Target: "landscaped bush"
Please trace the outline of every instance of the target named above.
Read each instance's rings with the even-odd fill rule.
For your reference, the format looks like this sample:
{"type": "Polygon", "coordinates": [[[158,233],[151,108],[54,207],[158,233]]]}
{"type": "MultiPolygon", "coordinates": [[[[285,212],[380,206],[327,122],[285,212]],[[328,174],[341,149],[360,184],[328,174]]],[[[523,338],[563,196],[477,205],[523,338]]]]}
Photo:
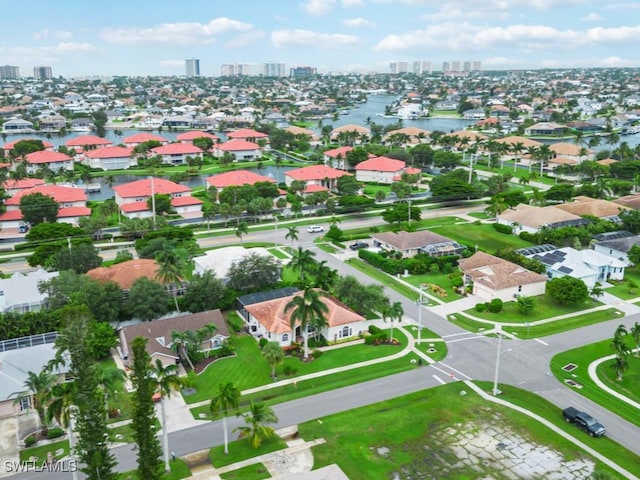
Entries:
{"type": "Polygon", "coordinates": [[[475,305],[475,310],[480,313],[481,312],[483,312],[487,310],[487,304],[485,303],[479,303],[475,305]]]}
{"type": "Polygon", "coordinates": [[[383,331],[383,330],[378,327],[374,325],[369,325],[368,330],[368,332],[372,335],[373,335],[384,332],[383,331]]]}
{"type": "Polygon", "coordinates": [[[317,359],[321,357],[323,353],[323,351],[318,349],[314,349],[311,353],[314,359],[317,359]]]}
{"type": "Polygon", "coordinates": [[[491,300],[487,306],[487,310],[492,313],[498,313],[502,311],[503,307],[503,302],[500,298],[496,298],[491,300]]]}
{"type": "Polygon", "coordinates": [[[54,439],[63,436],[65,432],[62,428],[58,427],[50,428],[47,432],[47,439],[54,439]]]}
{"type": "Polygon", "coordinates": [[[290,365],[285,365],[282,371],[285,376],[292,376],[297,374],[298,370],[290,365]]]}
{"type": "Polygon", "coordinates": [[[458,256],[450,256],[434,257],[424,254],[418,254],[411,258],[402,258],[400,252],[386,252],[378,253],[369,251],[361,248],[358,252],[359,258],[387,273],[392,275],[403,274],[406,270],[412,275],[430,273],[437,273],[443,270],[447,264],[452,270],[457,264],[458,256]]]}
{"type": "Polygon", "coordinates": [[[533,243],[538,243],[538,238],[536,234],[533,234],[529,232],[523,231],[521,231],[518,235],[520,239],[533,243]]]}
{"type": "Polygon", "coordinates": [[[507,234],[512,234],[513,230],[512,226],[502,224],[498,223],[493,223],[492,225],[495,230],[500,233],[507,234]]]}
{"type": "Polygon", "coordinates": [[[267,338],[263,337],[259,339],[259,348],[261,349],[270,341],[267,338]]]}
{"type": "Polygon", "coordinates": [[[35,435],[30,435],[24,439],[24,444],[26,448],[28,448],[36,444],[37,442],[35,435]]]}
{"type": "Polygon", "coordinates": [[[233,332],[238,333],[242,331],[245,325],[243,320],[236,312],[231,312],[227,317],[227,322],[229,326],[233,332]]]}

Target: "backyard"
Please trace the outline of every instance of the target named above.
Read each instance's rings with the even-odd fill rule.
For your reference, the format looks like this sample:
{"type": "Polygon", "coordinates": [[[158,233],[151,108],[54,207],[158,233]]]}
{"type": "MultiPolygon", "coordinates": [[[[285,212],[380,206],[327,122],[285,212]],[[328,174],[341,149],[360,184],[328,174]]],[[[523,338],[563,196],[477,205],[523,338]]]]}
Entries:
{"type": "Polygon", "coordinates": [[[463,244],[492,254],[501,249],[506,248],[522,248],[531,246],[533,244],[521,239],[517,236],[510,234],[504,234],[496,231],[491,224],[483,224],[475,223],[456,224],[441,226],[436,226],[429,229],[434,232],[457,241],[463,244]]]}

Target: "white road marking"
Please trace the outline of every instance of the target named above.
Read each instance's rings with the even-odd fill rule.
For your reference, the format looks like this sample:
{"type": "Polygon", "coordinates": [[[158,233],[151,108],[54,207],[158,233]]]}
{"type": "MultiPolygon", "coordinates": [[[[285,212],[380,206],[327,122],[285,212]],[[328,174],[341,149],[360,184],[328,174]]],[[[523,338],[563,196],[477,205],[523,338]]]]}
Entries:
{"type": "Polygon", "coordinates": [[[432,375],[435,380],[436,378],[436,382],[437,381],[441,384],[445,384],[446,382],[438,377],[438,376],[434,374],[435,375],[432,375]]]}
{"type": "Polygon", "coordinates": [[[471,378],[460,371],[442,362],[440,362],[442,365],[451,370],[460,376],[461,376],[469,380],[471,380],[471,378]]]}
{"type": "Polygon", "coordinates": [[[550,345],[549,344],[537,338],[534,338],[534,340],[546,346],[550,345]]]}

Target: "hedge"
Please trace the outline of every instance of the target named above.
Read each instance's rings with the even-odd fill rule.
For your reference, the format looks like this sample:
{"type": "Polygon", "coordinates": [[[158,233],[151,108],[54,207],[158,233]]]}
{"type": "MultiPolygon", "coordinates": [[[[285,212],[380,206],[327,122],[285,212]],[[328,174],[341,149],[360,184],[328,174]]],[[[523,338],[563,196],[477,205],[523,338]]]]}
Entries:
{"type": "Polygon", "coordinates": [[[411,274],[424,274],[432,271],[432,266],[436,265],[438,270],[444,272],[451,271],[457,266],[458,256],[452,256],[432,257],[425,254],[418,254],[411,258],[393,258],[387,253],[378,253],[369,251],[365,249],[361,249],[357,252],[360,258],[375,267],[391,275],[403,274],[406,270],[411,274]]]}

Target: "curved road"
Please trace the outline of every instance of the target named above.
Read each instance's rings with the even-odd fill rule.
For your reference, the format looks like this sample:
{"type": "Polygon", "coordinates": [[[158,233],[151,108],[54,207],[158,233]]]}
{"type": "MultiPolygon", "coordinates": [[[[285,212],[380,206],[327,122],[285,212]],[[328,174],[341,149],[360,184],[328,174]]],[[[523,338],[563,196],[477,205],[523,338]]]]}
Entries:
{"type": "MultiPolygon", "coordinates": [[[[422,313],[423,325],[441,335],[447,343],[449,353],[444,361],[399,374],[279,404],[274,409],[280,420],[278,427],[295,424],[440,385],[442,381],[449,382],[465,379],[493,381],[497,349],[497,339],[469,333],[430,311],[425,307],[420,307],[394,291],[386,288],[386,293],[392,302],[400,301],[408,318],[418,318],[418,308],[424,308],[422,313]]],[[[543,341],[503,339],[499,382],[512,385],[534,392],[561,408],[571,405],[589,412],[598,418],[607,428],[607,435],[628,449],[640,455],[640,429],[562,384],[549,371],[550,360],[556,353],[611,337],[620,320],[606,322],[547,337],[543,341]]],[[[170,438],[171,449],[179,456],[221,444],[223,440],[221,422],[212,422],[171,433],[170,438]]],[[[298,243],[314,249],[318,260],[324,260],[343,275],[352,275],[365,283],[373,283],[372,279],[342,261],[343,256],[329,254],[313,246],[314,235],[301,228],[298,243]]],[[[135,469],[135,455],[130,446],[114,447],[120,472],[135,469]]],[[[280,228],[276,231],[263,231],[251,233],[244,241],[265,241],[287,243],[284,238],[287,229],[280,228]]],[[[15,479],[61,479],[70,477],[70,473],[31,473],[16,474],[15,479]]],[[[236,243],[238,239],[228,236],[203,238],[198,241],[203,246],[221,245],[227,243],[236,243]]],[[[341,228],[381,223],[376,217],[342,222],[341,228]]],[[[621,319],[627,326],[640,319],[640,314],[621,319]]],[[[446,215],[464,214],[469,208],[447,210],[446,215]]],[[[237,418],[229,418],[230,429],[240,424],[237,418]]],[[[437,217],[439,212],[425,212],[425,219],[430,213],[437,217]]],[[[577,438],[583,433],[576,429],[577,438]]]]}

